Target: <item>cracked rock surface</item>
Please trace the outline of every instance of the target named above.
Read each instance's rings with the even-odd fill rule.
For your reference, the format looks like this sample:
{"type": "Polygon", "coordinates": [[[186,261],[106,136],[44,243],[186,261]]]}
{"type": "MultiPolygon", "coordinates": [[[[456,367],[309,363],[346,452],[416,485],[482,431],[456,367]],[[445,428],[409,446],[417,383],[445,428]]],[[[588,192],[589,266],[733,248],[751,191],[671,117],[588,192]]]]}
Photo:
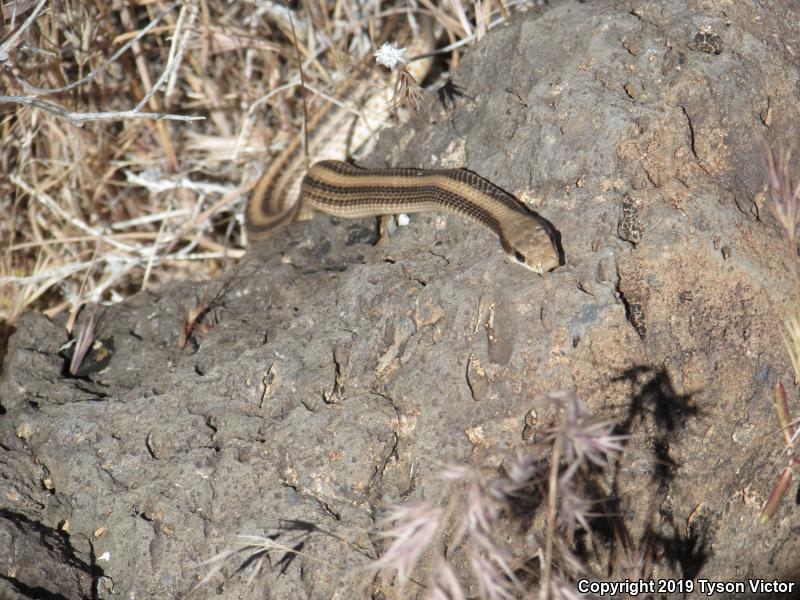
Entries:
{"type": "MultiPolygon", "coordinates": [[[[415,123],[383,135],[367,166],[466,166],[527,202],[558,229],[566,264],[542,278],[507,261],[493,235],[451,216],[420,215],[386,242],[375,246],[372,220],[345,222],[323,217],[287,228],[256,247],[219,281],[180,284],[135,296],[104,311],[99,332],[111,353],[106,365],[82,378],[67,378],[59,348],[66,340],[63,326],[34,313],[23,316],[11,340],[0,386],[0,597],[161,598],[184,597],[208,569],[196,565],[229,547],[231,533],[266,534],[287,523],[349,533],[349,543],[328,534],[306,536],[302,554],[248,586],[244,575],[199,588],[192,598],[239,598],[269,590],[275,598],[351,597],[359,581],[349,573],[377,554],[379,542],[363,533],[385,502],[436,497],[443,484],[437,474],[445,462],[479,460],[525,446],[525,417],[532,409],[547,421],[546,392],[573,388],[598,416],[627,423],[632,437],[619,463],[618,490],[634,538],[655,513],[659,533],[675,541],[673,554],[656,561],[656,577],[696,576],[719,581],[800,578],[800,514],[790,501],[763,527],[756,520],[781,464],[781,442],[770,390],[779,378],[789,385],[793,375],[779,335],[792,286],[789,258],[763,196],[765,178],[755,134],[777,147],[791,147],[798,127],[798,60],[789,46],[800,10],[783,2],[697,2],[563,2],[540,14],[516,17],[472,49],[452,76],[460,94],[445,109],[432,94],[415,123]],[[178,350],[182,312],[203,297],[214,299],[208,334],[178,350]]],[[[510,543],[524,544],[524,524],[512,529],[510,543]]]]}

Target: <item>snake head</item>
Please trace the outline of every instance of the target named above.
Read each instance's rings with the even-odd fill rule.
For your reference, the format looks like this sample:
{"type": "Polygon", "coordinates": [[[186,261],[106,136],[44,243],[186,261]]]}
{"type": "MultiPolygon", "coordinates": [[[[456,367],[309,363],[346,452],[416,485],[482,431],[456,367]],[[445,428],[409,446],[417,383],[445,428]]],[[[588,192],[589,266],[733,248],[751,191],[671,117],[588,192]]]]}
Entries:
{"type": "Polygon", "coordinates": [[[505,232],[505,240],[509,246],[506,252],[511,260],[539,274],[547,273],[559,266],[560,262],[558,250],[548,229],[534,217],[526,219],[521,219],[513,224],[505,232]]]}

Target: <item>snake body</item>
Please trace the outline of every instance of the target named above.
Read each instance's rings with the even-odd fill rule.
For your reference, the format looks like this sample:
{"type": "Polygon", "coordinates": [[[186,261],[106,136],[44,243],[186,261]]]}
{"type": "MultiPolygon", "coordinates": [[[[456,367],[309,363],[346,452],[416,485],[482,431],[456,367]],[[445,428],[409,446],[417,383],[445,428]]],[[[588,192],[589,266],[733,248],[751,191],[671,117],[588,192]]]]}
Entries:
{"type": "Polygon", "coordinates": [[[537,273],[544,273],[559,266],[559,255],[548,226],[543,219],[528,209],[513,196],[468,169],[419,169],[409,168],[363,169],[336,159],[347,155],[346,147],[357,147],[377,125],[366,117],[370,112],[385,118],[385,97],[375,93],[376,85],[366,74],[368,63],[362,63],[350,79],[336,89],[334,96],[352,100],[362,106],[360,127],[348,127],[347,121],[353,119],[346,108],[330,102],[315,111],[308,123],[309,141],[308,154],[318,161],[306,171],[307,158],[304,154],[300,137],[296,137],[272,163],[257,184],[247,206],[247,230],[251,240],[265,237],[275,228],[309,216],[315,210],[346,218],[440,210],[452,212],[479,223],[496,234],[509,259],[537,273]]]}

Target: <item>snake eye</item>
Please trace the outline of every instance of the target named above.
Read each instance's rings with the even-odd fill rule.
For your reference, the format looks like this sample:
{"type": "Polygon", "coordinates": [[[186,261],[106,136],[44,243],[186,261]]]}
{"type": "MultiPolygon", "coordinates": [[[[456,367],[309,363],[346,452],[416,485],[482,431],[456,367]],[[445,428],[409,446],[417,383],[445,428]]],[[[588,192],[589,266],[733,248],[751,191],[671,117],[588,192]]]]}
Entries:
{"type": "Polygon", "coordinates": [[[515,258],[518,262],[522,264],[526,264],[526,258],[523,254],[518,251],[514,251],[515,258]]]}

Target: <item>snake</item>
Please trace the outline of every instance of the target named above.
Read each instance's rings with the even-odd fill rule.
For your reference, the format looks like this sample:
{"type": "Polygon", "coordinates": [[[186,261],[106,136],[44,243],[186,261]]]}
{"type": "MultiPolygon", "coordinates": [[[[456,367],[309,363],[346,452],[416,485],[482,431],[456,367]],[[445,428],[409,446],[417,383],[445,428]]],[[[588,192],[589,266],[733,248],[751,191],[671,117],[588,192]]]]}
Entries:
{"type": "Polygon", "coordinates": [[[262,239],[279,227],[308,218],[316,211],[342,218],[358,218],[405,213],[440,211],[454,213],[479,224],[496,234],[507,257],[516,263],[536,273],[543,274],[559,266],[560,259],[553,229],[548,222],[512,195],[479,175],[465,168],[442,169],[390,168],[365,169],[341,160],[349,147],[357,148],[364,138],[381,125],[369,119],[368,114],[378,115],[377,120],[385,120],[387,98],[374,90],[387,87],[376,83],[369,74],[372,66],[369,61],[363,61],[347,80],[335,88],[331,96],[347,99],[362,107],[358,127],[348,127],[353,111],[341,103],[328,102],[314,111],[306,126],[308,134],[308,151],[304,154],[302,137],[296,136],[270,164],[257,183],[248,201],[246,212],[247,233],[251,240],[262,239]],[[316,162],[307,168],[308,157],[313,157],[316,162]]]}

